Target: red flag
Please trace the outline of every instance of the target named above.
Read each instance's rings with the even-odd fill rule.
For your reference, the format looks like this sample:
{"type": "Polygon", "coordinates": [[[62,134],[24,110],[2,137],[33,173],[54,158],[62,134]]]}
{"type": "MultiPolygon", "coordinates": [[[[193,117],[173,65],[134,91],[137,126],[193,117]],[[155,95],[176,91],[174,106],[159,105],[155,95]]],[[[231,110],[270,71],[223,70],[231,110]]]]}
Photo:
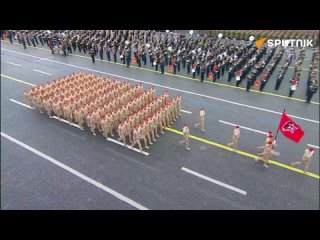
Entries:
{"type": "Polygon", "coordinates": [[[301,127],[283,112],[282,119],[281,117],[280,123],[278,128],[282,133],[285,136],[293,141],[297,143],[301,140],[304,135],[304,132],[301,127]]]}

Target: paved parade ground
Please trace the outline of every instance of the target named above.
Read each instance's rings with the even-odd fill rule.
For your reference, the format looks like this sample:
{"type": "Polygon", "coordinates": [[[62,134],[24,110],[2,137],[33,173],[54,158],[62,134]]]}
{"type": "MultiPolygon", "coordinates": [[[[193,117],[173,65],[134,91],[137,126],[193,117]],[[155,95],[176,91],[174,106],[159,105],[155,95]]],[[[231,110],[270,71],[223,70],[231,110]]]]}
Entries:
{"type": "MultiPolygon", "coordinates": [[[[183,72],[177,75],[155,72],[148,62],[148,66],[140,69],[136,66],[127,67],[122,64],[99,60],[98,54],[94,64],[89,56],[78,52],[65,57],[57,54],[53,55],[47,46],[31,47],[24,48],[20,44],[1,41],[1,209],[115,209],[123,210],[148,209],[152,210],[173,209],[243,210],[272,209],[319,209],[319,90],[313,97],[310,104],[305,103],[308,74],[312,49],[307,49],[299,86],[291,99],[287,97],[294,66],[292,62],[278,91],[274,91],[277,69],[273,73],[263,92],[255,91],[245,92],[245,80],[239,88],[235,88],[235,78],[228,84],[226,75],[214,83],[207,81],[202,83],[183,72]],[[147,154],[142,154],[105,139],[100,133],[93,137],[88,128],[83,131],[76,127],[49,117],[29,108],[24,99],[24,91],[38,84],[43,84],[58,78],[77,71],[82,71],[125,81],[129,80],[131,84],[142,83],[145,90],[155,85],[157,96],[167,89],[170,97],[182,95],[182,116],[148,149],[143,149],[147,154]],[[276,132],[284,106],[287,112],[305,131],[305,135],[299,144],[294,143],[279,133],[277,140],[279,156],[272,156],[271,166],[267,169],[253,159],[260,150],[256,147],[264,145],[267,131],[276,132]],[[308,172],[303,174],[302,166],[291,167],[290,163],[300,161],[305,149],[311,146],[315,148],[308,172]],[[226,146],[231,140],[234,125],[241,125],[241,134],[239,142],[239,151],[235,152],[226,146]],[[187,122],[190,126],[190,151],[186,151],[180,144],[182,127],[187,122]],[[198,122],[200,108],[206,109],[206,132],[202,132],[193,125],[198,122]]],[[[284,56],[277,65],[283,66],[284,56]]]]}

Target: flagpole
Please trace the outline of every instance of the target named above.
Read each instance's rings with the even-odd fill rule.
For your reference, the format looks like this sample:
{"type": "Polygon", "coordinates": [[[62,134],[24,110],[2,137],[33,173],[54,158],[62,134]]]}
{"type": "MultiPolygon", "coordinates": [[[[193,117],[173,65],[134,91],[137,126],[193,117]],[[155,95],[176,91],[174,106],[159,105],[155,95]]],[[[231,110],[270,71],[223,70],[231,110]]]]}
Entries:
{"type": "MultiPolygon", "coordinates": [[[[279,126],[276,132],[275,139],[274,140],[276,141],[279,130],[279,126]]],[[[284,107],[283,113],[285,113],[287,105],[284,107]]],[[[274,144],[272,147],[273,150],[274,146],[274,144]]]]}

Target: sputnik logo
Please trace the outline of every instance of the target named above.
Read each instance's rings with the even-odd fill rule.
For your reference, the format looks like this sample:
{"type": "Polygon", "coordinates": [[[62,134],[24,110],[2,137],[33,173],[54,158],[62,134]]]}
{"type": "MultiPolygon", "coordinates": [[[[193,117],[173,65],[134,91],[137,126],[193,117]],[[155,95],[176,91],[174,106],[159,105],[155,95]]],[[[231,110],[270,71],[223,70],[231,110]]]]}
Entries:
{"type": "Polygon", "coordinates": [[[282,127],[282,131],[289,131],[293,134],[295,133],[293,132],[299,128],[295,125],[295,124],[290,121],[287,121],[282,127]]]}
{"type": "Polygon", "coordinates": [[[262,38],[258,40],[255,42],[257,48],[258,48],[268,39],[266,38],[262,38]]]}

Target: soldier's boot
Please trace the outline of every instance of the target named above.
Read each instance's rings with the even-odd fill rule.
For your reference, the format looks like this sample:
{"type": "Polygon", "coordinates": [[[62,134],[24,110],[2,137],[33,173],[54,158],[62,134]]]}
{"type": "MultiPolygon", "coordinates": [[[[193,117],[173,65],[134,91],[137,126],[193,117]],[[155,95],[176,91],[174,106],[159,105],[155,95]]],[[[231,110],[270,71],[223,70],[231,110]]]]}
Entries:
{"type": "Polygon", "coordinates": [[[145,136],[143,137],[145,148],[148,149],[150,148],[148,147],[146,137],[145,136]]]}
{"type": "Polygon", "coordinates": [[[114,137],[113,130],[113,128],[111,128],[110,132],[112,137],[114,137]]]}
{"type": "Polygon", "coordinates": [[[172,126],[168,123],[170,123],[169,118],[169,116],[166,117],[167,125],[169,127],[170,127],[172,126]]]}
{"type": "Polygon", "coordinates": [[[147,139],[148,140],[150,145],[153,145],[152,140],[151,142],[150,134],[148,133],[146,133],[147,139]]]}
{"type": "Polygon", "coordinates": [[[80,120],[78,124],[81,130],[84,130],[83,125],[83,120],[80,120]]]}
{"type": "Polygon", "coordinates": [[[152,130],[151,130],[151,135],[153,142],[154,142],[158,141],[155,139],[154,131],[152,130]]]}
{"type": "Polygon", "coordinates": [[[96,136],[95,130],[95,126],[92,126],[91,129],[92,134],[95,136],[96,136]]]}
{"type": "Polygon", "coordinates": [[[154,130],[154,135],[157,137],[159,137],[158,132],[158,127],[155,127],[154,130]]]}

